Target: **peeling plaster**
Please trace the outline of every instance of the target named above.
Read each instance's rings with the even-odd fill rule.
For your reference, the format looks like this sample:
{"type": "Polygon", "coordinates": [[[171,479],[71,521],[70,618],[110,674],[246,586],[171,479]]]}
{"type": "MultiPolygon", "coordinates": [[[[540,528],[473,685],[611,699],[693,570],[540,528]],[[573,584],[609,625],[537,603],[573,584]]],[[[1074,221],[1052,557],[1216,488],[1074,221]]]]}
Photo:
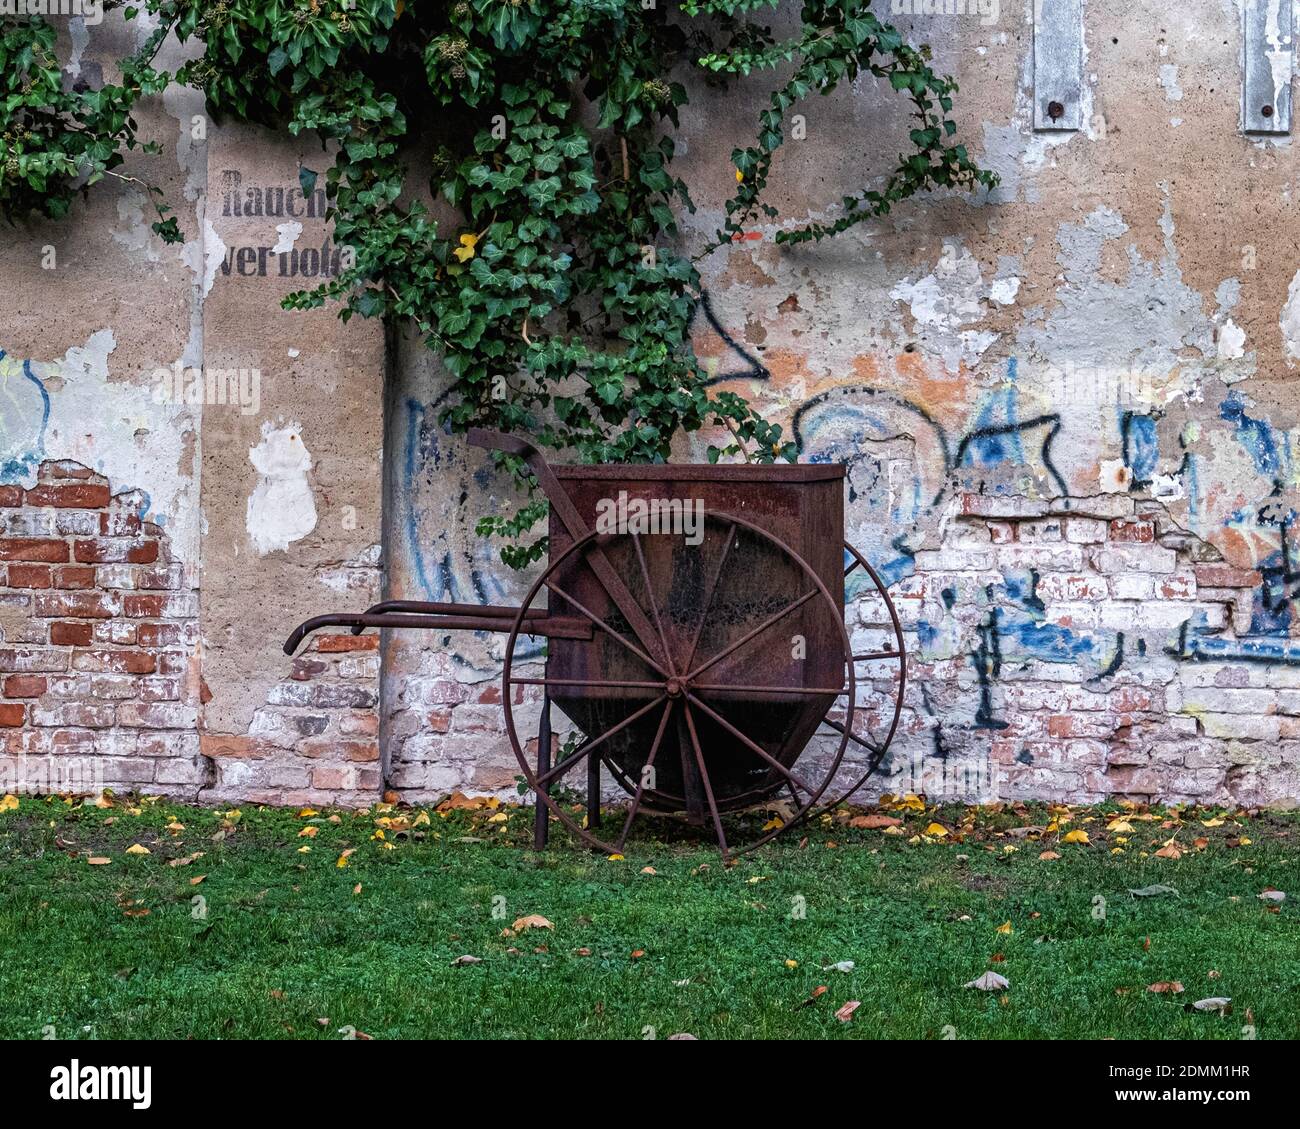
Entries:
{"type": "Polygon", "coordinates": [[[897,301],[907,304],[920,332],[925,334],[929,346],[941,355],[947,368],[955,372],[963,362],[972,368],[999,336],[993,332],[965,328],[983,320],[987,314],[980,298],[991,298],[1003,304],[1013,301],[1016,287],[1010,287],[1005,280],[993,283],[999,297],[994,298],[994,290],[984,283],[979,264],[968,250],[947,244],[933,271],[914,282],[902,281],[891,290],[890,296],[897,301]]]}
{"type": "Polygon", "coordinates": [[[295,242],[302,232],[304,226],[295,220],[276,225],[278,240],[271,249],[272,254],[288,253],[293,250],[295,242]]]}
{"type": "Polygon", "coordinates": [[[312,458],[301,437],[301,429],[295,421],[278,427],[267,421],[262,424],[262,442],[249,450],[249,457],[259,474],[258,482],[247,504],[246,525],[250,540],[260,556],[287,549],[290,544],[306,537],[316,526],[317,514],[314,500],[307,476],[313,465],[312,458]]]}
{"type": "Polygon", "coordinates": [[[1300,360],[1300,271],[1297,271],[1289,286],[1287,300],[1281,311],[1279,322],[1283,340],[1284,354],[1289,364],[1300,360]]]}

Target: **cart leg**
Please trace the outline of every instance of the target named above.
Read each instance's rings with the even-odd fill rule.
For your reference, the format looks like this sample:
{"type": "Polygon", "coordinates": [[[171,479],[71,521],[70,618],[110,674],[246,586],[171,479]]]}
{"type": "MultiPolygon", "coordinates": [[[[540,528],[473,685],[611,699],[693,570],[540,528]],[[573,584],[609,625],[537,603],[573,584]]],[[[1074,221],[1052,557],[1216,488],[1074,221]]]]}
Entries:
{"type": "MultiPolygon", "coordinates": [[[[537,772],[539,777],[548,772],[551,766],[552,736],[549,695],[544,693],[538,735],[537,772]]],[[[545,849],[548,841],[549,823],[549,809],[539,793],[535,801],[534,849],[539,850],[545,849]]]]}
{"type": "Polygon", "coordinates": [[[587,758],[587,828],[595,828],[601,826],[600,799],[600,757],[590,754],[587,758]]]}

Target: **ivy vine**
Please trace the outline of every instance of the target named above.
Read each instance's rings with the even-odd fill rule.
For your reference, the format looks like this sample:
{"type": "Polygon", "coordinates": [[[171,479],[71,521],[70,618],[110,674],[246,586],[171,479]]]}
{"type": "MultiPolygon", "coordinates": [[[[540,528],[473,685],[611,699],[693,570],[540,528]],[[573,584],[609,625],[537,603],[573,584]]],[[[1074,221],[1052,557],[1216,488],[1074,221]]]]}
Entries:
{"type": "MultiPolygon", "coordinates": [[[[96,90],[68,88],[55,55],[55,28],[43,18],[0,15],[0,208],[9,219],[65,216],[76,195],[122,166],[124,150],[158,148],[139,141],[132,108],[173,81],[204,90],[210,113],[317,136],[326,147],[323,176],[336,243],[348,247],[347,268],[322,286],[288,296],[285,306],[302,309],[337,301],[343,320],[358,315],[414,324],[455,382],[440,423],[457,431],[476,425],[526,433],[542,446],[592,462],[664,462],[676,433],[710,427],[730,434],[709,458],[795,459],[794,444],[738,394],[711,389],[688,332],[702,291],[696,262],[778,213],[763,197],[792,112],[804,100],[869,74],[911,101],[911,149],[882,180],[839,202],[834,219],[778,228],[778,244],[831,237],[925,190],[991,188],[997,181],[952,140],[954,80],[932,71],[928,49],[911,47],[862,0],[810,0],[799,6],[793,34],[781,38],[759,19],[775,0],[456,0],[145,0],[134,6],[107,1],[133,20],[147,12],[152,30],[139,50],[120,63],[121,81],[96,90]],[[687,187],[672,169],[687,67],[704,73],[706,89],[767,71],[774,83],[751,144],[732,152],[737,184],[720,227],[703,247],[689,249],[677,217],[695,210],[687,187]],[[172,75],[153,68],[159,46],[169,35],[203,41],[205,53],[172,75]]],[[[545,553],[545,538],[526,539],[547,505],[531,495],[512,516],[483,518],[478,530],[507,536],[502,558],[517,568],[545,553]]],[[[169,242],[182,237],[157,189],[144,184],[159,211],[155,231],[169,242]]],[[[536,486],[519,462],[501,456],[530,495],[536,486]]],[[[317,171],[302,169],[303,189],[315,188],[317,171]]]]}

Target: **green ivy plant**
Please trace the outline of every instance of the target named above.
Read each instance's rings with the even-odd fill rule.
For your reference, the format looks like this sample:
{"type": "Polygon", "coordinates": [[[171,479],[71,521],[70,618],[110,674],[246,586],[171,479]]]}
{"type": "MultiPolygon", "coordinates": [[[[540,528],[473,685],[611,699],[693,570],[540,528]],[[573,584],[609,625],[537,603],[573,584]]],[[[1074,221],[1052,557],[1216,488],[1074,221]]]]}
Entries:
{"type": "MultiPolygon", "coordinates": [[[[323,174],[336,242],[348,248],[347,268],[327,283],[285,299],[291,309],[337,302],[344,321],[356,314],[415,325],[455,382],[440,423],[458,431],[475,425],[526,433],[542,446],[592,462],[664,462],[678,432],[722,427],[731,438],[708,456],[766,461],[797,456],[792,442],[738,394],[711,389],[688,333],[702,290],[696,262],[778,213],[763,199],[790,114],[800,102],[869,73],[911,100],[911,150],[883,180],[841,200],[836,218],[778,229],[777,243],[823,240],[926,190],[992,187],[997,181],[951,139],[954,81],[931,70],[928,50],[912,48],[862,0],[810,0],[799,7],[794,35],[780,39],[757,16],[776,0],[457,0],[142,0],[158,23],[146,46],[122,64],[122,85],[66,94],[60,83],[52,30],[43,21],[3,16],[0,206],[8,216],[64,214],[74,193],[113,170],[136,141],[130,106],[174,81],[203,89],[211,113],[316,135],[328,149],[323,174]],[[692,255],[677,217],[694,209],[687,186],[672,171],[686,66],[703,72],[705,88],[771,71],[774,83],[752,144],[732,152],[738,183],[719,231],[692,255]],[[151,69],[158,44],[169,34],[204,42],[205,53],[173,76],[151,69]]],[[[545,539],[525,540],[547,507],[519,460],[501,457],[530,494],[512,516],[483,518],[478,530],[507,537],[502,559],[519,567],[545,553],[545,539]]],[[[302,169],[303,190],[314,189],[318,170],[302,169]]],[[[161,212],[160,235],[180,238],[161,212]]]]}

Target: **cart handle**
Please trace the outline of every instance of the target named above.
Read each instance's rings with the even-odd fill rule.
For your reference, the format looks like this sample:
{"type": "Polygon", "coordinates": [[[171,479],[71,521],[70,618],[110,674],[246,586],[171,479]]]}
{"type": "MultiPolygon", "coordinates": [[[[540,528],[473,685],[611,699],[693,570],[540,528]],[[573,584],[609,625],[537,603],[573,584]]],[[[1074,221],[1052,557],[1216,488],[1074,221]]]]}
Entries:
{"type": "MultiPolygon", "coordinates": [[[[511,434],[486,429],[470,428],[466,435],[471,445],[522,457],[534,474],[553,511],[560,519],[575,542],[585,539],[592,533],[568,493],[539,449],[528,441],[511,434]]],[[[614,604],[622,614],[645,650],[671,667],[673,658],[664,651],[655,629],[605,555],[599,544],[592,544],[587,560],[614,604]]]]}

